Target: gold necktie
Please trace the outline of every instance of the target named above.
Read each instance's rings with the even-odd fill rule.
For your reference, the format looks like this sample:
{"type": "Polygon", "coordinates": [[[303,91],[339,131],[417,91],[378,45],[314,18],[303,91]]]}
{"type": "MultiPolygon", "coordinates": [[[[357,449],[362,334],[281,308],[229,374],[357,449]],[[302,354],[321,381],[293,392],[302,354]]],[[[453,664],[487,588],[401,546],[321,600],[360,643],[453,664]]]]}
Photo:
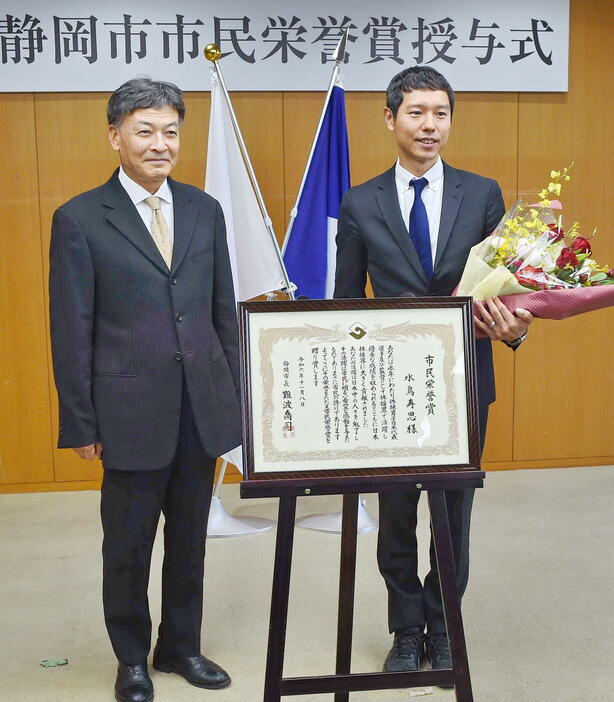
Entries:
{"type": "Polygon", "coordinates": [[[160,198],[156,196],[146,197],[144,201],[152,210],[151,227],[151,234],[153,239],[169,269],[171,268],[172,254],[172,244],[170,235],[166,221],[161,210],[160,198]]]}

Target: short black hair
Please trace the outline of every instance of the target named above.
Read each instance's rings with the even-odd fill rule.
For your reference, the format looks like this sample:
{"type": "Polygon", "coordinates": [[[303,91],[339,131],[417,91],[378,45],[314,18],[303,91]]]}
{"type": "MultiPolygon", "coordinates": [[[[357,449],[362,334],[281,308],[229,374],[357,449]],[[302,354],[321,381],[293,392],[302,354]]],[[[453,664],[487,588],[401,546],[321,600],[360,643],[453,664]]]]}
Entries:
{"type": "Polygon", "coordinates": [[[108,124],[118,127],[126,116],[138,109],[169,106],[175,108],[178,114],[180,123],[182,123],[185,115],[185,107],[181,90],[173,83],[153,80],[148,76],[139,76],[124,83],[112,93],[107,106],[107,114],[108,124]]]}
{"type": "Polygon", "coordinates": [[[396,119],[398,110],[403,100],[403,94],[418,90],[446,91],[448,97],[452,116],[454,109],[455,97],[454,92],[445,77],[433,68],[426,66],[416,66],[405,69],[394,76],[388,86],[386,93],[386,104],[396,119]]]}

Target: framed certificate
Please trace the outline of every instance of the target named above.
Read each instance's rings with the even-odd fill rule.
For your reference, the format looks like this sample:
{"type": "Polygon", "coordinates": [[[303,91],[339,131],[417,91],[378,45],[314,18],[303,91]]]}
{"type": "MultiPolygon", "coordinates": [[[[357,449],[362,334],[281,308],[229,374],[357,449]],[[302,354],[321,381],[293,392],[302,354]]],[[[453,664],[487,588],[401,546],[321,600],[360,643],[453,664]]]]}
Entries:
{"type": "Polygon", "coordinates": [[[471,298],[441,298],[429,297],[256,302],[242,302],[239,306],[243,400],[244,460],[246,480],[300,480],[302,485],[330,477],[354,479],[375,476],[480,471],[471,298]]]}

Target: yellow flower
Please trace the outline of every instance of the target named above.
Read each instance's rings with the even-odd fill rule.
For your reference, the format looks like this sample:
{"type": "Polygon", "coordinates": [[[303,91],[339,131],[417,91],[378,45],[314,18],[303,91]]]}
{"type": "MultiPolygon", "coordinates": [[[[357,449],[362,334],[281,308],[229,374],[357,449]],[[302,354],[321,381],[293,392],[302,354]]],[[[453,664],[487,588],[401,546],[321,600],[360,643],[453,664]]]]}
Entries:
{"type": "Polygon", "coordinates": [[[561,173],[558,171],[552,170],[550,173],[550,177],[553,179],[558,179],[561,177],[561,173]]]}

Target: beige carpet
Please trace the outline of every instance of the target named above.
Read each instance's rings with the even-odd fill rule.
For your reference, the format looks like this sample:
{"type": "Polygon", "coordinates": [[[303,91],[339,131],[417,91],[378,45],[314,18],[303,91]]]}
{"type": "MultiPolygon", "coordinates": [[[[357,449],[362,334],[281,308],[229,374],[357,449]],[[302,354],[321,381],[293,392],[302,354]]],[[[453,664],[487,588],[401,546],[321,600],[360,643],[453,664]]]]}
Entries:
{"type": "MultiPolygon", "coordinates": [[[[478,492],[474,509],[471,579],[463,607],[475,702],[612,702],[614,698],[614,508],[614,467],[488,473],[485,489],[478,492]]],[[[8,702],[102,702],[113,699],[114,659],[106,637],[100,603],[100,531],[97,492],[0,496],[0,700],[8,702]],[[38,662],[51,658],[68,658],[68,666],[44,669],[38,662]]],[[[262,535],[209,541],[206,571],[206,607],[203,637],[205,654],[226,667],[234,679],[231,688],[214,692],[195,689],[176,676],[152,672],[157,702],[188,702],[214,699],[220,702],[260,702],[262,697],[275,532],[262,535]]],[[[339,536],[296,529],[285,669],[285,676],[334,673],[339,536]]],[[[386,628],[386,592],[375,565],[376,532],[360,535],[359,543],[353,672],[379,671],[391,641],[386,628]]],[[[229,513],[276,518],[277,500],[240,501],[237,486],[225,486],[222,499],[229,513]]],[[[351,702],[373,702],[415,699],[410,690],[351,693],[351,702]]],[[[340,497],[299,499],[299,514],[340,510],[340,497]]],[[[160,550],[156,547],[150,587],[153,619],[158,622],[160,550]]],[[[453,702],[455,692],[429,688],[421,699],[430,702],[453,702]]],[[[427,512],[421,504],[420,537],[426,562],[427,512]]],[[[283,699],[328,702],[333,695],[305,695],[283,699]]],[[[376,496],[367,495],[368,511],[377,516],[376,496]]]]}

